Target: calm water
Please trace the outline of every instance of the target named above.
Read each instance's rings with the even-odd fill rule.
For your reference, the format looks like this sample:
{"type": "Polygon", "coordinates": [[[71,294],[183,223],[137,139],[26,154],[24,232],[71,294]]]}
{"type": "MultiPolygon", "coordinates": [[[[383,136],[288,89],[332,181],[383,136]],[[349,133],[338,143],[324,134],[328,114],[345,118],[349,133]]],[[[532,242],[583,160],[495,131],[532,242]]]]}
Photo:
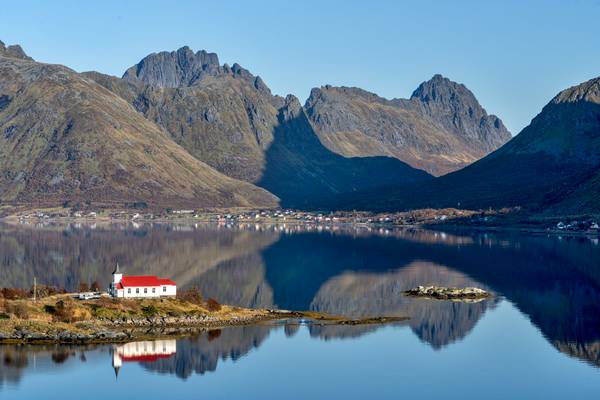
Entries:
{"type": "Polygon", "coordinates": [[[409,398],[576,399],[597,398],[600,387],[600,246],[597,240],[512,234],[444,233],[416,230],[299,230],[288,227],[142,226],[103,227],[0,227],[0,286],[30,287],[34,274],[40,282],[74,289],[80,281],[108,283],[115,260],[130,274],[158,274],[174,279],[183,287],[198,286],[203,294],[227,303],[253,307],[265,306],[304,310],[308,309],[352,316],[400,315],[411,319],[392,326],[329,327],[293,322],[216,330],[188,339],[133,343],[117,346],[0,346],[0,399],[60,398],[65,399],[127,398],[131,399],[176,398],[409,398]],[[493,299],[474,303],[460,303],[405,298],[402,291],[420,284],[482,287],[497,294],[493,299]]]}

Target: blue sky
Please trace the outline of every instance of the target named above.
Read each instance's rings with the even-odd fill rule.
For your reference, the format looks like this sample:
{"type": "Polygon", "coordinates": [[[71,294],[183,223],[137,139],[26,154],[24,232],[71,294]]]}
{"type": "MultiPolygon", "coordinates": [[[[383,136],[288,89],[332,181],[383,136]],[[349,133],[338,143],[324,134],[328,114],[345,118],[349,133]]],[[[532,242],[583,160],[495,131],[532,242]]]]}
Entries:
{"type": "Polygon", "coordinates": [[[304,101],[313,87],[328,84],[360,87],[388,98],[409,96],[419,83],[438,73],[467,85],[489,112],[499,115],[514,135],[521,130],[560,89],[600,75],[600,0],[456,1],[431,0],[411,1],[325,1],[175,1],[56,1],[8,1],[2,4],[0,15],[0,39],[7,44],[20,43],[27,53],[39,61],[64,64],[78,71],[93,70],[120,76],[130,66],[149,53],[164,50],[173,50],[185,45],[218,53],[221,62],[238,63],[261,76],[274,92],[282,95],[293,93],[304,101]]]}

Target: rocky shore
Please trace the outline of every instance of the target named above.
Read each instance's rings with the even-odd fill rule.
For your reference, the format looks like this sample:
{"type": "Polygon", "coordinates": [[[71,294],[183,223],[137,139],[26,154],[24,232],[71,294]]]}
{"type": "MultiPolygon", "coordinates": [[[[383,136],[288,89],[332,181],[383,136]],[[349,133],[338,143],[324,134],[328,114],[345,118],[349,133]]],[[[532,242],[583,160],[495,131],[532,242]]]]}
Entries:
{"type": "Polygon", "coordinates": [[[406,291],[405,294],[409,296],[431,298],[443,300],[472,300],[483,299],[491,296],[490,293],[482,289],[473,287],[459,288],[432,286],[420,286],[406,291]]]}
{"type": "Polygon", "coordinates": [[[0,312],[0,343],[57,343],[74,344],[97,343],[114,343],[145,339],[153,339],[191,335],[207,330],[229,327],[265,323],[270,321],[294,319],[312,321],[310,323],[351,325],[391,323],[407,319],[403,317],[378,317],[359,319],[352,319],[320,313],[265,309],[251,309],[220,305],[211,308],[202,302],[195,303],[178,299],[133,300],[103,299],[84,301],[76,301],[67,295],[48,297],[42,301],[22,300],[4,301],[5,312],[0,312]]]}
{"type": "Polygon", "coordinates": [[[187,315],[176,317],[167,317],[161,316],[145,318],[141,317],[106,319],[101,318],[72,324],[22,320],[4,321],[0,322],[0,343],[115,343],[146,338],[159,338],[188,335],[211,329],[254,324],[275,320],[296,317],[297,313],[280,312],[273,310],[254,310],[243,315],[225,317],[205,315],[201,316],[187,315]]]}

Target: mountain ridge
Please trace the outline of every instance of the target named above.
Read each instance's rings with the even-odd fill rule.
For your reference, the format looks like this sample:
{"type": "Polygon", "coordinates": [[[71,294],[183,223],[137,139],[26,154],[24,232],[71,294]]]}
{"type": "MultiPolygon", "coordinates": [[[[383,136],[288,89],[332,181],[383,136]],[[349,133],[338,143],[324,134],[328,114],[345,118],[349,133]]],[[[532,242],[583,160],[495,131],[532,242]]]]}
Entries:
{"type": "Polygon", "coordinates": [[[224,176],[193,157],[173,142],[157,127],[139,114],[119,96],[93,81],[64,66],[39,63],[27,57],[5,57],[0,54],[0,132],[4,133],[0,138],[0,198],[3,202],[57,205],[67,202],[93,201],[112,204],[121,204],[139,202],[164,205],[231,206],[277,206],[277,199],[271,194],[250,184],[224,176]]]}
{"type": "Polygon", "coordinates": [[[340,208],[395,209],[450,206],[475,207],[516,206],[531,198],[532,210],[569,200],[570,207],[591,202],[581,191],[596,190],[600,150],[594,138],[599,80],[592,80],[559,93],[521,134],[499,147],[511,135],[496,115],[488,114],[469,89],[438,74],[419,85],[408,99],[387,99],[359,88],[325,86],[314,88],[303,106],[295,96],[275,96],[261,78],[237,64],[220,64],[217,54],[184,46],[175,51],[149,54],[124,72],[122,79],[92,71],[81,74],[62,66],[35,62],[18,46],[0,45],[4,76],[0,78],[0,128],[4,131],[3,176],[0,180],[0,193],[12,201],[33,201],[37,198],[57,200],[64,195],[77,201],[141,198],[153,202],[170,202],[211,206],[277,206],[313,208],[343,199],[340,208]],[[117,144],[125,130],[136,138],[132,157],[126,154],[128,147],[117,144]],[[104,134],[112,154],[99,145],[104,134]],[[27,148],[12,143],[26,137],[27,148]],[[18,124],[9,123],[17,110],[18,124]],[[24,130],[40,137],[23,136],[24,130]],[[151,151],[142,143],[151,140],[151,151]],[[584,181],[589,189],[577,189],[584,181]],[[430,174],[445,176],[434,180],[430,174]],[[451,172],[469,163],[467,168],[451,172]],[[509,177],[506,171],[518,171],[509,177]]]}
{"type": "Polygon", "coordinates": [[[387,194],[385,198],[374,191],[357,193],[353,199],[345,198],[346,207],[376,210],[406,209],[429,207],[439,208],[448,207],[483,208],[520,207],[529,212],[548,214],[596,214],[600,212],[600,123],[600,78],[595,78],[562,91],[553,98],[531,122],[527,127],[501,148],[461,170],[425,183],[400,188],[388,187],[381,190],[387,194]],[[407,189],[415,194],[410,199],[403,195],[407,189]]]}
{"type": "Polygon", "coordinates": [[[324,147],[307,119],[299,115],[305,113],[295,96],[284,98],[273,95],[261,78],[254,75],[236,63],[231,67],[218,65],[218,56],[210,57],[210,66],[205,61],[207,51],[194,52],[186,46],[174,52],[153,53],[125,72],[124,79],[105,76],[98,73],[85,73],[91,78],[120,95],[146,117],[158,125],[191,154],[224,174],[264,187],[279,197],[283,205],[308,207],[314,199],[348,191],[359,190],[379,184],[403,183],[417,179],[429,179],[427,174],[410,167],[401,161],[387,157],[345,158],[324,147]],[[386,174],[378,173],[377,169],[385,166],[386,174]],[[301,118],[291,124],[290,119],[301,118]]]}
{"type": "Polygon", "coordinates": [[[422,169],[436,176],[457,170],[491,152],[510,139],[511,135],[497,116],[488,114],[464,85],[453,82],[437,74],[430,80],[422,83],[408,99],[397,98],[389,100],[360,88],[325,86],[313,89],[305,104],[305,108],[323,144],[331,150],[346,157],[383,155],[397,158],[416,168],[422,169]]]}

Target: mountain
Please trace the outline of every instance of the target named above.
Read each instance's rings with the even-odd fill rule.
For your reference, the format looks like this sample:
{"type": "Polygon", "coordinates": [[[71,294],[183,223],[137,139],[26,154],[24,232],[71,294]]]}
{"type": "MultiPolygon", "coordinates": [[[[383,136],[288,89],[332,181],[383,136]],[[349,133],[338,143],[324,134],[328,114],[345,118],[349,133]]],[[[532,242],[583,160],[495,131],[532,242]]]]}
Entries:
{"type": "Polygon", "coordinates": [[[192,156],[168,136],[162,129],[139,113],[119,96],[83,75],[63,66],[46,64],[33,61],[17,46],[5,47],[3,43],[0,47],[0,184],[0,201],[7,203],[23,203],[41,205],[57,205],[67,202],[93,202],[123,206],[127,203],[138,202],[163,206],[231,207],[236,206],[260,207],[277,206],[278,199],[266,191],[248,183],[225,176],[192,156]]]}
{"type": "Polygon", "coordinates": [[[274,96],[262,79],[237,64],[221,65],[217,54],[182,47],[176,51],[153,53],[126,70],[122,78],[92,72],[78,73],[62,66],[39,63],[28,57],[20,47],[0,44],[0,128],[4,135],[0,140],[0,200],[13,203],[53,204],[91,202],[122,206],[136,202],[160,206],[221,207],[269,207],[276,206],[313,208],[327,199],[390,188],[399,189],[432,181],[432,177],[469,163],[497,147],[509,134],[497,117],[489,116],[465,87],[438,76],[420,86],[409,100],[386,100],[358,89],[324,87],[313,91],[304,108],[294,96],[274,96]]]}
{"type": "Polygon", "coordinates": [[[33,59],[26,54],[23,50],[20,45],[9,45],[8,47],[0,40],[0,57],[16,58],[19,59],[33,61],[33,59]]]}
{"type": "Polygon", "coordinates": [[[426,181],[432,178],[426,172],[413,168],[394,158],[388,157],[359,157],[347,158],[332,152],[322,145],[297,98],[291,95],[285,98],[284,106],[279,110],[278,123],[275,129],[273,142],[266,153],[266,167],[263,175],[257,184],[280,196],[283,204],[303,208],[311,208],[316,201],[329,196],[384,186],[398,182],[402,186],[415,182],[426,181]]]}
{"type": "Polygon", "coordinates": [[[350,208],[391,209],[458,206],[469,208],[500,207],[520,206],[531,211],[561,214],[600,213],[600,105],[600,77],[565,90],[553,98],[522,132],[498,150],[464,169],[421,185],[415,185],[409,188],[389,187],[385,189],[385,199],[380,191],[361,192],[352,199],[344,198],[343,202],[350,208]],[[416,194],[409,200],[404,194],[409,190],[416,194]]]}
{"type": "Polygon", "coordinates": [[[220,65],[217,55],[203,51],[194,52],[187,46],[176,51],[150,54],[125,72],[122,79],[91,72],[86,75],[122,97],[149,120],[158,125],[193,156],[229,176],[259,185],[278,196],[284,206],[309,207],[315,200],[337,194],[391,184],[402,184],[431,178],[428,174],[391,157],[370,157],[348,158],[335,153],[323,146],[298,100],[293,95],[286,98],[274,96],[262,80],[239,65],[220,65]]]}
{"type": "Polygon", "coordinates": [[[415,90],[410,99],[398,99],[388,100],[366,91],[356,88],[326,86],[313,89],[305,105],[307,114],[323,144],[336,153],[349,157],[375,156],[379,155],[395,157],[416,168],[422,169],[436,176],[457,170],[488,154],[509,140],[511,135],[497,116],[487,114],[475,97],[464,85],[453,82],[436,74],[431,80],[423,83],[415,90]]]}

